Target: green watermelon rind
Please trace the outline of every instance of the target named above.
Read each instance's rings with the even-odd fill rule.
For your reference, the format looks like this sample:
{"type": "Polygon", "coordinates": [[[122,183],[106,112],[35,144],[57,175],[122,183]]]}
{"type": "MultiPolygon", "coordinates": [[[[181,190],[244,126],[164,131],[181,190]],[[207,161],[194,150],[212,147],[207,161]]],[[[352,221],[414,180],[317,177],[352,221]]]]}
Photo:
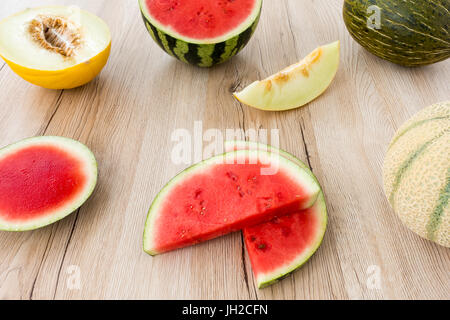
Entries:
{"type": "Polygon", "coordinates": [[[145,0],[139,0],[139,5],[143,21],[149,33],[153,39],[165,52],[183,62],[201,67],[210,67],[227,61],[241,51],[247,44],[255,31],[259,21],[262,9],[262,0],[256,0],[257,4],[254,11],[245,22],[226,35],[204,41],[184,37],[170,30],[159,24],[156,20],[152,18],[147,9],[145,4],[145,0]]]}
{"type": "MultiPolygon", "coordinates": [[[[154,226],[158,215],[155,213],[166,196],[178,183],[183,182],[183,179],[190,176],[190,174],[199,172],[203,168],[208,169],[210,165],[215,165],[223,163],[224,159],[234,159],[244,157],[247,159],[251,157],[268,157],[279,156],[277,155],[262,151],[248,150],[240,150],[222,154],[202,161],[184,170],[178,174],[167,183],[156,196],[148,212],[144,229],[143,242],[143,248],[145,252],[153,256],[157,255],[160,253],[152,248],[152,236],[154,233],[154,226]]],[[[280,166],[284,166],[285,168],[293,171],[293,176],[297,177],[299,182],[302,186],[310,188],[309,192],[313,195],[311,198],[310,202],[305,204],[305,208],[309,208],[315,203],[320,191],[320,187],[310,174],[297,164],[283,157],[278,157],[280,166]]]]}
{"type": "Polygon", "coordinates": [[[86,170],[89,175],[89,181],[86,186],[84,191],[73,201],[62,209],[51,213],[49,216],[38,219],[33,219],[28,222],[22,223],[12,223],[0,220],[0,231],[8,231],[17,232],[33,230],[47,226],[56,222],[66,217],[81,207],[88,199],[92,194],[97,183],[98,175],[97,161],[94,155],[90,149],[82,143],[69,138],[57,136],[39,136],[24,139],[15,143],[11,144],[0,149],[0,159],[23,147],[31,146],[40,144],[56,146],[60,147],[71,154],[76,154],[76,158],[84,163],[86,170]]]}
{"type": "Polygon", "coordinates": [[[255,150],[267,150],[267,152],[273,152],[279,154],[303,168],[315,181],[320,188],[320,192],[317,198],[317,204],[321,206],[320,212],[322,233],[317,235],[317,240],[311,246],[310,250],[307,251],[308,254],[304,256],[292,263],[287,267],[283,269],[279,269],[263,277],[263,279],[257,279],[258,288],[261,289],[271,285],[283,279],[301,267],[315,254],[322,242],[326,231],[328,220],[327,208],[323,191],[317,179],[308,166],[295,156],[285,151],[272,146],[256,142],[236,140],[224,141],[224,148],[226,152],[232,150],[237,146],[248,149],[255,150]]]}
{"type": "Polygon", "coordinates": [[[311,177],[320,185],[317,179],[308,166],[302,161],[293,155],[285,151],[267,144],[257,142],[240,140],[228,140],[224,142],[224,151],[230,153],[235,146],[244,146],[245,149],[240,150],[260,150],[264,151],[277,153],[300,166],[301,167],[310,174],[311,177]]]}

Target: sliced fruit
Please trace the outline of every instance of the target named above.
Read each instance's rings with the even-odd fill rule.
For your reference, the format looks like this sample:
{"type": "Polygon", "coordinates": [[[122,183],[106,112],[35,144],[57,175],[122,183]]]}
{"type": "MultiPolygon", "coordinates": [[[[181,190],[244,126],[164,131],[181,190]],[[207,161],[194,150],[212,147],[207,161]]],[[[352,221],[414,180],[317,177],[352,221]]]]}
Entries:
{"type": "Polygon", "coordinates": [[[393,138],[387,151],[384,163],[383,176],[385,193],[392,207],[405,225],[420,236],[446,247],[450,247],[450,208],[449,204],[450,192],[450,101],[430,106],[419,112],[401,126],[393,138]]]}
{"type": "Polygon", "coordinates": [[[251,263],[253,272],[257,283],[258,288],[263,288],[276,282],[288,275],[302,266],[315,252],[321,244],[327,224],[327,213],[326,206],[323,194],[320,193],[315,204],[311,208],[295,212],[291,214],[272,219],[272,221],[251,227],[247,227],[243,231],[246,247],[251,263]]]}
{"type": "Polygon", "coordinates": [[[275,216],[281,216],[313,205],[320,191],[319,186],[311,176],[296,164],[276,154],[258,151],[241,150],[214,157],[195,165],[179,174],[166,185],[154,200],[148,214],[144,235],[144,251],[153,255],[201,242],[241,229],[246,226],[268,221],[275,216]],[[277,168],[268,174],[263,173],[269,168],[277,168]]]}
{"type": "MultiPolygon", "coordinates": [[[[259,289],[275,283],[300,267],[316,252],[322,241],[327,225],[327,212],[325,200],[322,191],[313,207],[284,216],[275,218],[271,221],[255,226],[243,228],[243,232],[247,251],[252,265],[252,269],[259,289]]],[[[270,152],[279,154],[300,166],[318,183],[314,175],[304,163],[294,156],[282,150],[261,143],[241,141],[225,141],[225,151],[238,150],[266,150],[270,152]]]]}
{"type": "Polygon", "coordinates": [[[24,79],[36,85],[53,89],[67,89],[80,86],[92,80],[104,67],[109,57],[111,42],[111,37],[109,29],[105,22],[93,14],[73,6],[68,7],[62,6],[50,6],[25,10],[5,19],[0,22],[0,55],[11,68],[16,73],[24,79]]]}
{"type": "Polygon", "coordinates": [[[339,41],[317,48],[301,61],[262,81],[255,81],[240,92],[233,93],[240,102],[261,110],[278,111],[287,110],[303,106],[323,93],[333,80],[337,71],[339,63],[339,41]]]}
{"type": "Polygon", "coordinates": [[[350,34],[360,45],[373,54],[381,58],[400,65],[413,67],[435,63],[450,58],[450,36],[449,32],[450,10],[450,0],[419,1],[377,0],[345,0],[343,10],[344,22],[350,34]]]}
{"type": "Polygon", "coordinates": [[[236,140],[230,140],[224,142],[224,151],[227,152],[242,150],[259,150],[268,152],[278,154],[300,166],[308,173],[317,181],[316,178],[308,166],[303,163],[303,162],[293,155],[281,149],[273,147],[273,146],[257,142],[250,141],[236,140]]]}
{"type": "Polygon", "coordinates": [[[245,47],[256,29],[261,12],[262,0],[148,0],[139,0],[142,16],[147,29],[154,40],[168,54],[184,62],[201,67],[209,67],[227,61],[245,47]]]}
{"type": "Polygon", "coordinates": [[[0,149],[0,230],[13,231],[22,231],[40,228],[63,218],[80,207],[90,196],[96,184],[97,178],[97,166],[95,158],[91,151],[84,145],[79,142],[67,138],[59,137],[44,136],[26,139],[16,143],[0,149]]]}

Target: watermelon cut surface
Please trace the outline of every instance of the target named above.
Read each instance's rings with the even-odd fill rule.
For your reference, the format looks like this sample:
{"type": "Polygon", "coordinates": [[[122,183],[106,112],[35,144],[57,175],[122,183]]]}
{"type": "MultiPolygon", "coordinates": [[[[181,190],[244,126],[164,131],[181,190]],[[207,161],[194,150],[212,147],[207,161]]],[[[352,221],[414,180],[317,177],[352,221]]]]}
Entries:
{"type": "Polygon", "coordinates": [[[314,204],[320,191],[318,184],[305,170],[292,162],[274,153],[252,150],[241,150],[220,155],[204,161],[184,171],[171,180],[156,197],[149,211],[144,234],[144,251],[153,255],[205,241],[253,225],[270,220],[276,216],[281,216],[310,207],[314,204]],[[269,167],[279,169],[269,174],[261,174],[269,167]]]}
{"type": "Polygon", "coordinates": [[[236,54],[247,44],[255,30],[259,20],[262,6],[262,0],[139,0],[142,16],[148,31],[157,44],[167,53],[184,62],[203,67],[209,67],[227,60],[236,54]]]}
{"type": "Polygon", "coordinates": [[[257,0],[191,0],[146,0],[145,3],[149,14],[162,26],[169,31],[184,37],[194,39],[201,40],[218,38],[228,34],[237,28],[247,20],[255,10],[257,5],[257,0]]]}
{"type": "MultiPolygon", "coordinates": [[[[321,191],[315,204],[310,208],[272,219],[271,221],[254,226],[243,228],[243,234],[246,247],[251,263],[253,272],[258,288],[263,288],[276,282],[298,269],[313,255],[320,245],[326,229],[327,221],[327,211],[324,196],[321,191]]],[[[263,150],[280,155],[295,163],[302,168],[318,183],[317,179],[306,165],[296,157],[282,150],[261,143],[242,141],[225,141],[225,151],[248,150],[263,150]]]]}
{"type": "Polygon", "coordinates": [[[81,206],[93,191],[97,180],[97,167],[95,158],[89,149],[81,143],[70,139],[59,137],[34,137],[8,146],[0,150],[0,230],[19,231],[34,229],[50,224],[66,216],[81,206]]]}
{"type": "Polygon", "coordinates": [[[315,204],[310,208],[280,217],[275,217],[272,221],[251,227],[244,228],[243,232],[246,248],[251,262],[252,268],[257,284],[258,288],[263,288],[276,282],[283,278],[303,265],[314,253],[320,245],[325,231],[327,220],[327,211],[323,195],[321,192],[315,204]]]}

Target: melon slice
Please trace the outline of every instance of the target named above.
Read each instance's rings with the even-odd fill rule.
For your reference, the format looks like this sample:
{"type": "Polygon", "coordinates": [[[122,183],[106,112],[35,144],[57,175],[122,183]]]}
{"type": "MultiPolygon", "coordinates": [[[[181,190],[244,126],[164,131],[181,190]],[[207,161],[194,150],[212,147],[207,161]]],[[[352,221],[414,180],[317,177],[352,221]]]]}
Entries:
{"type": "Polygon", "coordinates": [[[94,156],[88,148],[79,142],[66,138],[45,136],[26,139],[6,147],[0,150],[0,230],[13,231],[22,231],[34,229],[45,226],[63,218],[77,209],[86,201],[93,191],[97,180],[97,164],[94,156]]]}
{"type": "Polygon", "coordinates": [[[258,109],[273,111],[281,111],[301,107],[319,96],[326,90],[334,78],[338,68],[339,62],[339,41],[317,48],[297,64],[292,65],[262,81],[255,81],[240,92],[233,93],[240,102],[258,109]]]}
{"type": "Polygon", "coordinates": [[[67,89],[80,86],[92,80],[104,67],[109,57],[111,42],[111,37],[109,29],[105,22],[93,14],[73,6],[47,6],[37,8],[27,9],[0,21],[0,55],[11,68],[16,73],[24,79],[36,85],[52,89],[67,89]]]}
{"type": "MultiPolygon", "coordinates": [[[[275,283],[300,267],[316,252],[322,241],[327,225],[327,211],[324,196],[321,191],[313,207],[287,215],[275,218],[271,221],[255,226],[243,228],[243,233],[247,251],[251,262],[254,275],[258,288],[262,288],[275,283]]],[[[254,142],[238,141],[225,141],[225,151],[240,150],[266,150],[273,153],[277,153],[299,165],[318,183],[316,178],[306,165],[294,156],[282,150],[267,145],[254,142]]]]}
{"type": "Polygon", "coordinates": [[[154,40],[166,53],[184,62],[202,67],[209,67],[227,60],[243,49],[253,35],[258,23],[262,6],[262,0],[139,0],[142,16],[147,29],[154,40]]]}
{"type": "Polygon", "coordinates": [[[318,184],[304,169],[290,161],[273,153],[253,150],[240,150],[211,158],[193,166],[179,174],[166,185],[154,200],[148,214],[144,235],[144,249],[148,254],[154,255],[211,239],[264,221],[313,206],[320,191],[318,184]],[[277,168],[266,175],[268,167],[277,168]]]}

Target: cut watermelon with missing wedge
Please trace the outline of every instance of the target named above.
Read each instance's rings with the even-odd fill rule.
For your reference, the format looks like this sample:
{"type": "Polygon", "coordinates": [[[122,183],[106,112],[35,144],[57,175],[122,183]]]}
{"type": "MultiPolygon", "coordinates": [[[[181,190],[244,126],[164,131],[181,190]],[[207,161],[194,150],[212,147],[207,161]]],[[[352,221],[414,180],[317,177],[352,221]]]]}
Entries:
{"type": "Polygon", "coordinates": [[[6,147],[0,150],[0,230],[13,231],[22,231],[34,229],[45,226],[63,218],[77,209],[85,202],[92,192],[96,184],[97,178],[97,164],[94,156],[88,148],[79,142],[67,138],[46,136],[26,139],[6,147]]]}
{"type": "Polygon", "coordinates": [[[145,25],[152,38],[166,53],[184,62],[201,67],[209,67],[227,61],[245,47],[257,27],[262,7],[262,0],[139,0],[140,8],[145,25]]]}
{"type": "MultiPolygon", "coordinates": [[[[326,229],[327,221],[327,211],[324,196],[321,191],[316,202],[311,208],[280,217],[275,218],[271,221],[243,229],[244,240],[258,288],[263,288],[278,281],[300,267],[313,255],[320,245],[326,229]]],[[[279,154],[300,166],[318,183],[316,178],[306,165],[294,156],[282,150],[263,144],[255,142],[237,141],[225,141],[225,151],[244,150],[262,150],[279,154]]]]}
{"type": "Polygon", "coordinates": [[[277,154],[254,150],[242,150],[228,153],[206,160],[184,171],[171,180],[161,191],[155,199],[149,211],[144,232],[144,251],[153,255],[198,243],[269,220],[276,216],[281,216],[312,206],[321,190],[315,180],[301,167],[277,154]],[[275,166],[279,169],[272,174],[263,175],[264,169],[275,166]]]}

